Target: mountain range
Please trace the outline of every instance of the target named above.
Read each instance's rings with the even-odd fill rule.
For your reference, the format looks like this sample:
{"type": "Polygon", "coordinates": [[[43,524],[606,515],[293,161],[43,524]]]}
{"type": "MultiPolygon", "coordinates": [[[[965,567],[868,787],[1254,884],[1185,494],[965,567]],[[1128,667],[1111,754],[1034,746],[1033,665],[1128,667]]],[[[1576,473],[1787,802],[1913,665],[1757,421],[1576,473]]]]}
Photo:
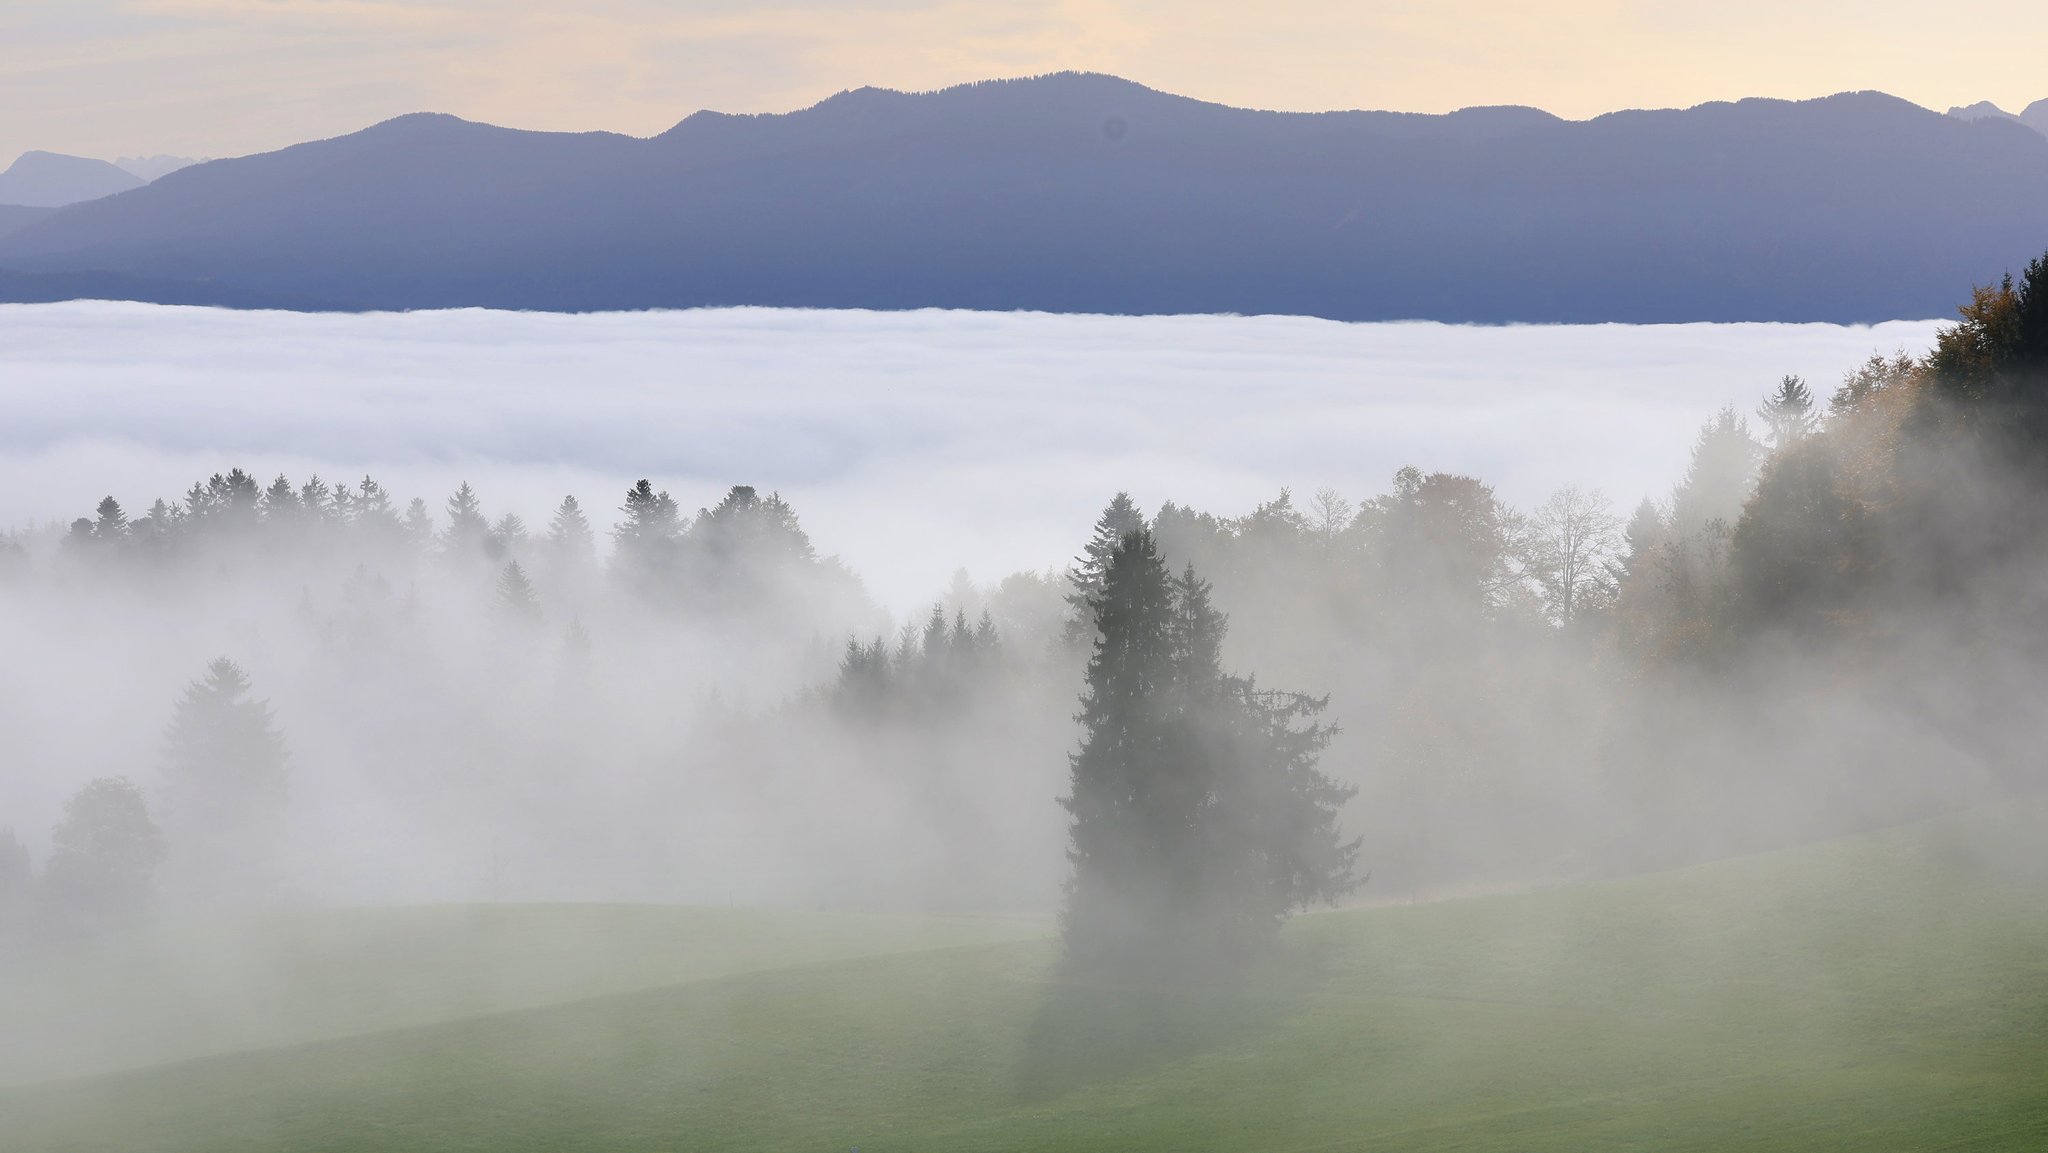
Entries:
{"type": "Polygon", "coordinates": [[[51,208],[99,198],[142,186],[146,181],[116,165],[106,161],[31,150],[23,154],[0,174],[0,206],[39,208],[51,208]]]}
{"type": "Polygon", "coordinates": [[[1474,108],[1439,116],[1381,112],[1284,113],[1239,109],[1161,93],[1111,76],[1063,74],[916,94],[861,88],[787,115],[694,114],[655,138],[518,131],[428,113],[401,117],[350,135],[176,170],[148,184],[9,225],[0,217],[0,300],[82,295],[304,308],[395,309],[472,306],[570,311],[713,305],[1005,309],[1129,313],[1290,313],[1353,320],[1424,318],[1458,322],[1869,321],[1948,314],[1956,287],[2017,266],[2048,248],[2048,139],[2011,118],[1947,116],[1877,92],[1795,102],[1756,99],[1567,121],[1527,107],[1474,108]]]}
{"type": "Polygon", "coordinates": [[[1948,115],[1971,120],[1990,118],[2007,120],[2022,124],[2048,138],[2048,98],[2034,102],[2017,114],[2008,112],[1989,101],[1949,109],[1948,115]]]}

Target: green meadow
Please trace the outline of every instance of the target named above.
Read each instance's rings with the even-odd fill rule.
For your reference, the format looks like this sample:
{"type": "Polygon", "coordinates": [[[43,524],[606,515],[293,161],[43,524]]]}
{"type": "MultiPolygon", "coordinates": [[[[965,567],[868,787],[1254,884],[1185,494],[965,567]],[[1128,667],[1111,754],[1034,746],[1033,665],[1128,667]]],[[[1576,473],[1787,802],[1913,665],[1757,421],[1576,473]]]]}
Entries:
{"type": "Polygon", "coordinates": [[[2037,842],[2045,810],[2026,805],[1660,874],[1520,894],[1299,916],[1267,967],[1231,985],[1100,986],[1062,980],[1045,921],[560,905],[308,911],[149,937],[30,971],[4,995],[6,1080],[0,1091],[0,1149],[46,1151],[896,1150],[1971,1150],[2048,1148],[2048,856],[2037,842]],[[112,1052],[147,1066],[105,1069],[112,1052]]]}

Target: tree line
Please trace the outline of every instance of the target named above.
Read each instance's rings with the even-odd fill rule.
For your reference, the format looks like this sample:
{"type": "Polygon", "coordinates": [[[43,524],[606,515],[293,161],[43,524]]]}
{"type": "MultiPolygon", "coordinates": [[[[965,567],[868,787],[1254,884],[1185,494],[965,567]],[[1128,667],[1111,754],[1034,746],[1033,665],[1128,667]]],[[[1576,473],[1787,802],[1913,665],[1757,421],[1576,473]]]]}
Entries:
{"type": "MultiPolygon", "coordinates": [[[[352,573],[321,634],[389,653],[421,642],[415,581],[434,573],[503,639],[552,635],[563,679],[595,688],[573,707],[635,731],[651,789],[671,788],[681,764],[699,780],[750,781],[784,818],[820,798],[791,834],[851,888],[885,867],[833,813],[848,796],[820,785],[820,766],[929,819],[926,871],[965,894],[995,892],[1021,855],[1043,852],[1047,826],[1005,816],[1021,798],[1061,799],[1064,923],[1075,963],[1148,965],[1255,953],[1289,911],[1351,893],[1362,875],[1403,888],[1634,868],[1907,814],[1960,795],[1896,751],[1935,730],[1978,764],[1984,787],[2025,784],[2013,670],[2039,658],[2025,642],[2038,605],[2029,573],[2048,538],[2038,498],[2048,454],[2048,264],[2035,260],[2020,276],[1978,291],[1927,355],[1873,355],[1823,398],[1794,376],[1765,391],[1751,414],[1728,406],[1702,425],[1674,489],[1621,515],[1600,493],[1567,486],[1524,512],[1476,477],[1404,467],[1382,493],[1358,502],[1326,489],[1302,503],[1286,492],[1238,517],[1114,496],[1070,567],[978,586],[963,575],[921,616],[892,631],[843,564],[818,554],[788,503],[742,485],[694,514],[646,479],[626,489],[603,561],[592,522],[572,496],[536,531],[512,514],[492,518],[466,483],[435,510],[397,501],[370,477],[348,487],[220,473],[133,518],[111,496],[66,529],[43,567],[15,537],[0,552],[15,582],[42,570],[152,590],[205,584],[228,562],[252,571],[352,573]],[[719,638],[721,655],[796,652],[802,686],[748,706],[711,698],[685,721],[646,710],[674,692],[607,656],[672,626],[719,638]],[[1274,691],[1235,667],[1309,691],[1274,691]]],[[[165,855],[139,791],[102,779],[74,798],[38,884],[49,894],[89,892],[95,870],[132,879],[165,855]],[[126,847],[89,867],[99,828],[126,847]]],[[[179,800],[172,755],[162,774],[167,831],[190,819],[253,830],[283,805],[282,746],[246,719],[241,752],[213,760],[275,767],[217,775],[235,805],[179,800]]],[[[466,739],[482,748],[508,725],[559,738],[549,759],[576,762],[560,699],[545,710],[478,715],[466,739]]],[[[231,662],[208,669],[204,700],[247,702],[247,680],[231,662]]],[[[236,862],[264,858],[255,833],[205,841],[236,862]]],[[[25,891],[26,855],[10,840],[0,850],[9,892],[25,891]]]]}

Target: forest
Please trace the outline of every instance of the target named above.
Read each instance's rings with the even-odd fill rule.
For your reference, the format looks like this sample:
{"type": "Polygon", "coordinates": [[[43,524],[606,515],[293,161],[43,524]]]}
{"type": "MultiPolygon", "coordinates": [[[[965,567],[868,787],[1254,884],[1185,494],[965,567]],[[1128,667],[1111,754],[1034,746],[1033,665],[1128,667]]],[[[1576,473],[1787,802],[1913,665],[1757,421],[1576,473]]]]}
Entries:
{"type": "Polygon", "coordinates": [[[1569,485],[1531,509],[1510,508],[1482,478],[1403,467],[1380,494],[1282,493],[1248,511],[1219,512],[1113,494],[1068,563],[977,584],[963,572],[912,620],[893,621],[837,558],[819,555],[790,503],[742,484],[696,510],[647,478],[598,503],[567,495],[540,524],[465,486],[433,503],[360,480],[216,473],[177,495],[110,494],[92,511],[0,535],[0,733],[13,771],[47,789],[56,824],[0,832],[0,922],[15,941],[93,932],[189,906],[302,901],[605,900],[968,911],[1065,909],[1070,949],[1115,954],[1140,930],[1182,952],[1259,938],[1291,910],[1334,902],[1387,903],[1629,874],[1870,829],[2039,789],[2033,686],[2045,670],[2042,487],[2048,470],[2048,257],[1972,295],[1932,350],[1876,352],[1831,389],[1791,376],[1705,421],[1674,489],[1630,505],[1569,485]]]}

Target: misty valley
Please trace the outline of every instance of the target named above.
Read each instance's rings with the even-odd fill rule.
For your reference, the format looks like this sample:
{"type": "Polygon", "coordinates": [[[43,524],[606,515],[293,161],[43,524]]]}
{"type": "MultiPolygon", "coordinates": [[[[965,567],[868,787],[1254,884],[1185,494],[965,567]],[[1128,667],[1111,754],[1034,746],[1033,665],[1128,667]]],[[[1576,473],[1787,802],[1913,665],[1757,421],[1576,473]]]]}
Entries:
{"type": "MultiPolygon", "coordinates": [[[[1182,1149],[2027,1148],[2048,1136],[2048,869],[2039,693],[2048,664],[2048,259],[1975,293],[1913,349],[1864,328],[1828,338],[1863,345],[1831,368],[1736,382],[1659,434],[1587,404],[1519,422],[1518,439],[1573,444],[1572,484],[1438,467],[1479,419],[1431,421],[1423,393],[1316,439],[1314,467],[1372,436],[1413,456],[1358,488],[1357,471],[1222,504],[1337,401],[1192,383],[1172,413],[1176,366],[1095,328],[1070,364],[1117,358],[1166,385],[1087,428],[1033,427],[1029,396],[953,418],[935,387],[872,422],[924,463],[815,510],[747,471],[734,404],[702,414],[717,484],[601,457],[667,426],[644,389],[581,394],[625,440],[596,442],[573,390],[552,398],[575,462],[413,455],[275,471],[220,457],[160,492],[141,487],[244,416],[197,410],[187,439],[155,455],[77,438],[21,395],[4,509],[89,489],[92,501],[34,512],[0,540],[0,1149],[1182,1149]],[[1141,442],[1078,517],[1065,511],[1060,446],[1141,442]],[[1227,491],[1173,466],[1168,447],[1194,438],[1238,477],[1227,491]],[[1675,445],[1647,497],[1620,462],[1647,443],[1675,445]],[[1041,460],[1041,476],[979,451],[1009,434],[1041,460]]],[[[789,459],[841,456],[829,378],[772,433],[789,459]]],[[[702,328],[658,356],[734,356],[736,382],[766,356],[702,328]]],[[[313,395],[306,409],[374,440],[377,407],[313,395]]],[[[974,359],[1048,357],[1012,331],[968,330],[974,359]]],[[[1639,330],[1618,374],[1647,374],[1676,328],[1639,330]]],[[[147,413],[197,395],[139,385],[112,409],[147,413]]],[[[7,324],[87,322],[59,306],[19,305],[7,324]]],[[[221,324],[145,305],[111,323],[221,324]]],[[[878,381],[919,339],[887,329],[878,381]]],[[[359,350],[339,328],[319,338],[344,366],[359,350]]],[[[471,415],[511,429],[521,399],[471,415]]],[[[1489,341],[1453,330],[1386,339],[1489,341]]]]}

